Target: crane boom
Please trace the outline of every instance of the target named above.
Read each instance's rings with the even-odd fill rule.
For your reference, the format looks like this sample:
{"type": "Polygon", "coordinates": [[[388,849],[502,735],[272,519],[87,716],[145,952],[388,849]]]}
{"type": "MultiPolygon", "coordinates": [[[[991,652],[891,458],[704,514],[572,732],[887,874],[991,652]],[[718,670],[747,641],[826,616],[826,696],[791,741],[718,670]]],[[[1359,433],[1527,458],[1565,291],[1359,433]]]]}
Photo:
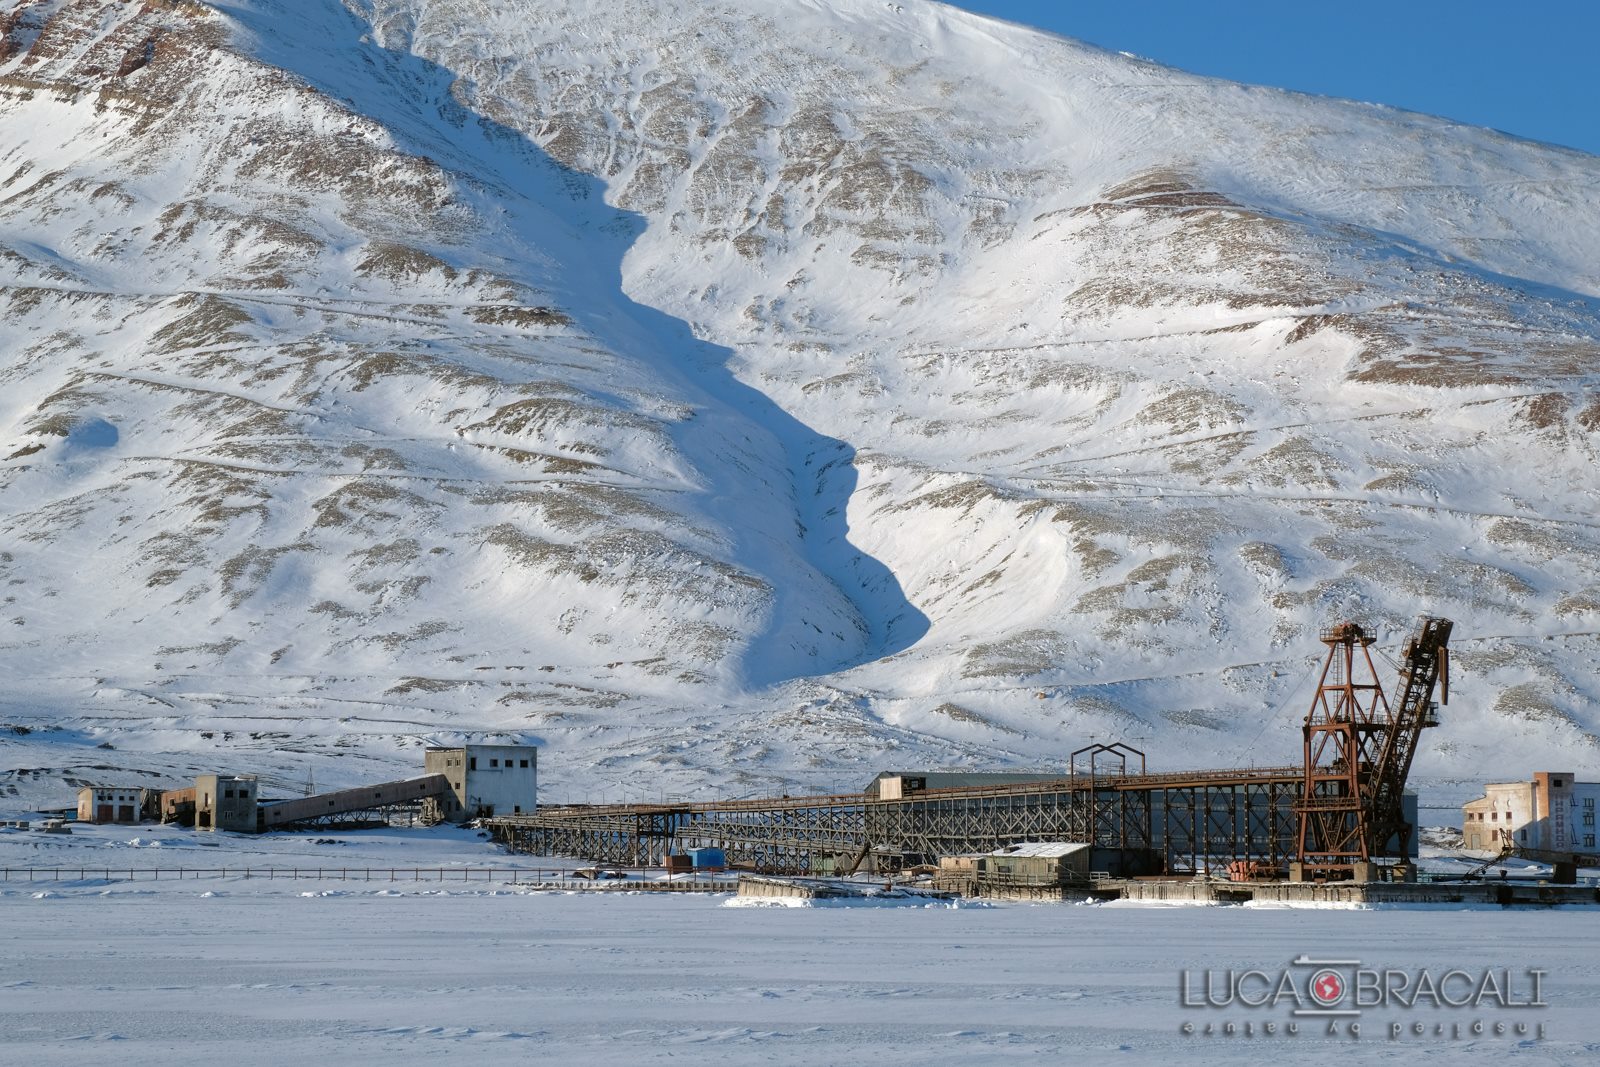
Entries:
{"type": "Polygon", "coordinates": [[[1438,725],[1437,707],[1432,698],[1437,685],[1442,703],[1448,704],[1448,639],[1454,623],[1447,619],[1424,616],[1417,632],[1406,641],[1400,666],[1400,698],[1373,774],[1370,840],[1373,855],[1381,855],[1390,839],[1398,841],[1400,856],[1408,855],[1410,838],[1415,828],[1403,817],[1402,796],[1422,729],[1438,725]]]}

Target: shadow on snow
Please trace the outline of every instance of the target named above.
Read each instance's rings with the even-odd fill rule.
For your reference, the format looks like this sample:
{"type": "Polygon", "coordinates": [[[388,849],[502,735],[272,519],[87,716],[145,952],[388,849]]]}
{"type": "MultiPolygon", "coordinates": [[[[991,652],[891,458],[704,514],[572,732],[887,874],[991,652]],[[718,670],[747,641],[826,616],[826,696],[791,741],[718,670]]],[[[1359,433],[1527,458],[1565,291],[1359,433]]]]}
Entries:
{"type": "Polygon", "coordinates": [[[295,6],[295,18],[284,24],[256,5],[216,5],[251,35],[252,50],[264,61],[296,74],[326,95],[385,127],[403,151],[431,158],[459,180],[491,191],[493,205],[527,245],[552,252],[574,304],[565,308],[583,328],[656,371],[675,377],[689,395],[703,398],[694,417],[673,424],[675,443],[701,473],[749,469],[755,484],[712,484],[699,490],[699,506],[735,537],[734,562],[767,582],[775,595],[770,623],[749,648],[743,666],[746,683],[759,686],[842,670],[905,650],[929,630],[928,618],[908,601],[890,568],[850,543],[846,509],[858,482],[853,447],[804,425],[758,390],[739,381],[729,368],[730,350],[696,339],[685,322],[631,300],[622,289],[622,259],[648,225],[642,216],[605,205],[603,183],[559,164],[522,133],[467,110],[452,96],[455,74],[423,58],[375,43],[369,26],[334,0],[295,6]],[[824,633],[817,621],[842,618],[854,633],[824,633]],[[760,467],[778,476],[763,483],[760,467]]]}

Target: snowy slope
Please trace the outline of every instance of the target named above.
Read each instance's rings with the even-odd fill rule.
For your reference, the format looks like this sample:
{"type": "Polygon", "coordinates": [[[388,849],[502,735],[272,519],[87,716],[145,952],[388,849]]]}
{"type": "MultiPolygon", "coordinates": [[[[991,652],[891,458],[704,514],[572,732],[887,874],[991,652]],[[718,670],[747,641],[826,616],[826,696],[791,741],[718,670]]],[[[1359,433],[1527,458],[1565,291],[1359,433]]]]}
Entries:
{"type": "Polygon", "coordinates": [[[775,781],[843,785],[886,764],[1057,764],[1089,739],[1133,739],[1159,764],[1293,761],[1314,630],[1345,615],[1377,622],[1391,646],[1421,610],[1457,619],[1457,700],[1418,761],[1434,779],[1600,765],[1593,740],[1600,545],[1592,512],[1600,294],[1600,159],[1397,111],[1206,80],[934,4],[752,0],[733,8],[692,0],[168,4],[6,0],[0,80],[0,262],[8,311],[0,325],[0,545],[13,721],[33,728],[8,762],[81,778],[90,759],[170,774],[225,758],[293,778],[308,759],[326,776],[361,777],[337,752],[411,763],[407,738],[435,730],[503,729],[549,743],[558,787],[673,789],[734,768],[738,791],[775,781]]]}

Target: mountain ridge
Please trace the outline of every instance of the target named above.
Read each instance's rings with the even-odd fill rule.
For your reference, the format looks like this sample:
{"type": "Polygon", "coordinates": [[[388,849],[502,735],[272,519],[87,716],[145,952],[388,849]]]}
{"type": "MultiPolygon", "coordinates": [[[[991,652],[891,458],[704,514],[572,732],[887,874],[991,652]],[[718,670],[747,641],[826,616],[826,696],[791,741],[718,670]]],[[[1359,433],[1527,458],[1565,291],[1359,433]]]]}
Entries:
{"type": "Polygon", "coordinates": [[[1457,617],[1461,665],[1481,690],[1420,769],[1438,777],[1475,771],[1492,753],[1567,750],[1594,762],[1592,669],[1600,571],[1585,472],[1594,455],[1600,160],[1436,120],[1201,79],[932,4],[579,4],[125,4],[6,4],[3,113],[17,145],[2,158],[10,396],[0,424],[0,550],[25,639],[0,645],[21,685],[10,718],[58,727],[58,745],[19,741],[33,762],[107,742],[173,769],[215,760],[216,724],[288,722],[229,757],[283,768],[349,751],[392,762],[422,734],[486,728],[536,737],[565,757],[571,782],[649,773],[691,784],[735,766],[743,783],[828,781],[888,762],[1050,764],[1088,737],[1140,738],[1167,762],[1252,759],[1257,741],[1295,753],[1294,682],[1316,628],[1335,614],[1362,614],[1393,637],[1420,610],[1457,617]],[[110,327],[89,338],[38,284],[69,283],[110,327]],[[85,102],[173,92],[150,116],[107,119],[85,102]],[[78,156],[39,130],[63,116],[110,149],[78,156]],[[196,196],[111,180],[157,162],[196,196]],[[158,270],[168,294],[133,295],[158,270]],[[83,576],[65,561],[107,558],[83,576]]]}

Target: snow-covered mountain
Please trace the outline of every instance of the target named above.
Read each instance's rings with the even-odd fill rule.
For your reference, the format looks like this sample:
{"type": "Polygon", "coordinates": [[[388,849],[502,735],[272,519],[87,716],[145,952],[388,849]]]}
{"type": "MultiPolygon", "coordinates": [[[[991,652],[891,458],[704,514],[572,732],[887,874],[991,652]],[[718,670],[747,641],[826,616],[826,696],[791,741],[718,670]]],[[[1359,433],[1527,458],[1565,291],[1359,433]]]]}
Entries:
{"type": "Polygon", "coordinates": [[[0,704],[9,788],[37,792],[63,780],[227,767],[332,783],[418,762],[417,739],[451,731],[512,731],[549,745],[547,782],[564,795],[853,784],[884,765],[1054,765],[1089,740],[1131,740],[1159,767],[1295,761],[1317,628],[1347,615],[1377,623],[1391,649],[1419,611],[1456,619],[1456,699],[1418,758],[1431,781],[1514,775],[1548,764],[1600,771],[1594,668],[1600,624],[1600,526],[1593,507],[1600,410],[1600,159],[1409,113],[1199,78],[933,3],[868,0],[238,0],[0,0],[0,662],[11,682],[0,704]]]}

